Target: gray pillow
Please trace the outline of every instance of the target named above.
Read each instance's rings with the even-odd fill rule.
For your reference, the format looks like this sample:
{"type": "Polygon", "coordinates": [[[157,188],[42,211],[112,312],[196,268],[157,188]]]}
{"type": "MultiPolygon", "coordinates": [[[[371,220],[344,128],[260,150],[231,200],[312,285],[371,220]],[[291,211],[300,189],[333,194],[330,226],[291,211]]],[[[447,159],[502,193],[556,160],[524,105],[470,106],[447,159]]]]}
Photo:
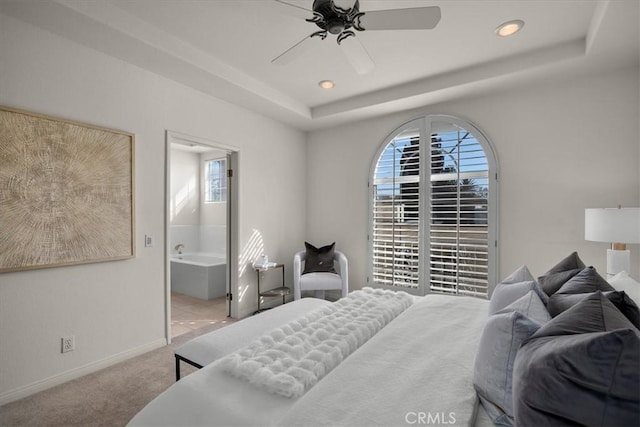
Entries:
{"type": "Polygon", "coordinates": [[[530,290],[524,295],[512,303],[500,310],[496,312],[496,314],[517,311],[526,316],[537,321],[542,324],[544,324],[551,320],[551,316],[541,299],[539,293],[535,290],[530,290]]]}
{"type": "Polygon", "coordinates": [[[557,293],[567,294],[588,293],[594,292],[599,290],[602,291],[614,291],[615,289],[603,278],[597,273],[596,269],[590,266],[583,269],[562,285],[556,292],[557,293]]]}
{"type": "Polygon", "coordinates": [[[315,272],[325,272],[336,273],[334,266],[334,253],[335,242],[329,245],[324,246],[320,248],[318,248],[305,241],[305,248],[306,248],[304,269],[302,273],[303,274],[315,272]]]}
{"type": "MultiPolygon", "coordinates": [[[[611,291],[606,291],[601,293],[610,300],[614,305],[636,328],[640,329],[640,310],[630,297],[625,292],[611,291]]],[[[569,294],[564,294],[559,291],[550,297],[547,309],[551,316],[555,317],[573,306],[585,298],[594,294],[594,292],[589,293],[569,294]]]]}
{"type": "Polygon", "coordinates": [[[543,275],[538,278],[538,282],[546,294],[550,296],[554,293],[566,282],[585,268],[585,265],[579,257],[577,252],[573,252],[554,266],[543,275]]]}
{"type": "Polygon", "coordinates": [[[547,303],[548,297],[535,280],[516,283],[499,283],[494,290],[489,303],[489,314],[493,314],[509,305],[532,290],[536,292],[543,303],[547,303]]]}
{"type": "Polygon", "coordinates": [[[535,291],[531,290],[529,292],[494,315],[489,316],[481,337],[475,361],[474,372],[474,386],[485,409],[495,424],[509,426],[513,425],[512,390],[512,381],[513,363],[519,347],[524,340],[528,338],[544,324],[551,319],[544,305],[535,291]]]}
{"type": "Polygon", "coordinates": [[[515,423],[522,426],[559,425],[640,426],[640,370],[638,364],[640,357],[640,333],[599,290],[562,313],[543,326],[523,343],[516,356],[513,373],[513,404],[515,423]]]}
{"type": "Polygon", "coordinates": [[[527,281],[534,281],[535,279],[531,274],[526,265],[523,265],[517,269],[512,273],[504,279],[498,282],[504,284],[509,284],[522,282],[527,281]]]}

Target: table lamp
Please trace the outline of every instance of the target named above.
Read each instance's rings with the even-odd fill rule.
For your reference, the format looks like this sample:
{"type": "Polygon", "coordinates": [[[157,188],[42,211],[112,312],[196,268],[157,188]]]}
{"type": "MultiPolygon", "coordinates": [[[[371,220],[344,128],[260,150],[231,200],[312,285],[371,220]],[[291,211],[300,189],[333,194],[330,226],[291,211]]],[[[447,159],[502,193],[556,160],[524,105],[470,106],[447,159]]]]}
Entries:
{"type": "Polygon", "coordinates": [[[631,208],[601,208],[585,209],[585,240],[589,241],[604,242],[612,243],[611,249],[607,249],[607,278],[610,278],[622,271],[630,272],[630,251],[626,249],[626,244],[635,244],[640,243],[640,208],[635,207],[631,208]]]}

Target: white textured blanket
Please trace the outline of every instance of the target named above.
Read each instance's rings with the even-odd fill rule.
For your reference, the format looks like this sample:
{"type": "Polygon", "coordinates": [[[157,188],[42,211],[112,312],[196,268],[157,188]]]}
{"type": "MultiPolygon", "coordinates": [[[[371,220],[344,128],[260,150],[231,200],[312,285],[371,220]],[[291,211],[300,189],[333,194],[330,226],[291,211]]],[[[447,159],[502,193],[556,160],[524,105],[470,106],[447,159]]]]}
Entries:
{"type": "Polygon", "coordinates": [[[358,348],[413,303],[413,297],[406,293],[367,288],[354,292],[330,305],[320,308],[265,335],[246,347],[220,360],[223,370],[268,391],[282,396],[294,398],[302,395],[358,348]]]}

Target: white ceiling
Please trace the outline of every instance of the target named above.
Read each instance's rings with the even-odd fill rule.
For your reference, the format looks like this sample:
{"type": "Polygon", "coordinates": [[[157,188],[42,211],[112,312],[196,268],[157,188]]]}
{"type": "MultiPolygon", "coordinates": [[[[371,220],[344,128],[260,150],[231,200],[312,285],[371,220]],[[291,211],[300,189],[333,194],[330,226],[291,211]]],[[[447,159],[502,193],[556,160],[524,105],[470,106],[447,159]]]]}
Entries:
{"type": "MultiPolygon", "coordinates": [[[[331,35],[324,40],[312,39],[310,49],[288,65],[273,65],[271,60],[316,30],[316,26],[288,13],[288,8],[270,0],[0,0],[0,11],[215,96],[235,103],[304,130],[321,128],[353,120],[494,90],[537,79],[571,75],[599,68],[637,64],[640,50],[638,0],[360,0],[360,11],[432,6],[439,6],[443,16],[434,30],[387,31],[363,31],[357,35],[376,65],[372,72],[361,76],[354,71],[331,35]],[[493,32],[500,23],[514,19],[525,20],[524,30],[510,38],[498,38],[493,32]],[[327,91],[319,88],[318,82],[324,79],[334,80],[336,87],[327,91]]],[[[312,0],[284,0],[301,7],[311,9],[312,0]]]]}

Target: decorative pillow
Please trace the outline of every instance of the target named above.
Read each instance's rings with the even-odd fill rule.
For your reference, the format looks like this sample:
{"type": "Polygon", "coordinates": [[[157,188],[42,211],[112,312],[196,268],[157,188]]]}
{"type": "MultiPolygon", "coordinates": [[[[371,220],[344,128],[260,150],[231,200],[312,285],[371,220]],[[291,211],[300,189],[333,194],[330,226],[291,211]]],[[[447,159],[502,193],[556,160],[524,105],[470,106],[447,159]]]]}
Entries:
{"type": "Polygon", "coordinates": [[[585,265],[579,257],[576,251],[574,252],[562,260],[543,275],[538,278],[538,281],[545,292],[549,296],[556,292],[564,283],[584,269],[585,265]]]}
{"type": "MultiPolygon", "coordinates": [[[[614,305],[636,328],[640,329],[640,309],[624,291],[606,291],[601,293],[610,300],[614,305]]],[[[594,294],[594,292],[589,293],[571,294],[564,294],[559,291],[549,298],[549,302],[547,306],[548,311],[551,316],[555,317],[578,303],[583,299],[594,294]]]]}
{"type": "Polygon", "coordinates": [[[557,316],[543,326],[533,338],[544,336],[575,334],[606,331],[616,329],[631,328],[636,329],[626,317],[603,295],[601,291],[596,291],[591,295],[587,296],[575,305],[557,316]]]}
{"type": "Polygon", "coordinates": [[[505,284],[510,284],[522,282],[527,281],[534,281],[535,279],[531,274],[526,265],[523,265],[517,269],[503,280],[498,283],[505,284]]]}
{"type": "Polygon", "coordinates": [[[522,342],[528,338],[544,324],[551,319],[544,305],[535,291],[530,291],[494,315],[489,316],[481,337],[475,361],[474,372],[474,386],[483,405],[495,424],[509,426],[513,425],[512,390],[513,361],[522,342]]]}
{"type": "Polygon", "coordinates": [[[325,272],[336,273],[334,266],[334,252],[335,242],[329,245],[318,248],[305,241],[306,254],[305,257],[305,264],[303,274],[315,272],[325,272]]]}
{"type": "Polygon", "coordinates": [[[541,299],[537,290],[531,290],[524,295],[502,309],[496,312],[495,314],[509,313],[510,312],[516,311],[536,321],[541,324],[544,324],[551,320],[551,316],[541,299]]]}
{"type": "Polygon", "coordinates": [[[569,294],[588,293],[599,291],[613,291],[615,290],[605,279],[600,276],[594,268],[590,266],[583,269],[562,285],[555,293],[569,294]]]}
{"type": "Polygon", "coordinates": [[[623,271],[614,276],[613,278],[609,279],[609,283],[618,291],[623,291],[637,304],[635,305],[640,305],[640,283],[631,278],[627,272],[623,271]]]}
{"type": "Polygon", "coordinates": [[[552,425],[583,425],[616,426],[638,425],[640,401],[640,370],[637,365],[640,358],[640,333],[599,290],[584,299],[543,326],[523,343],[516,356],[513,373],[513,404],[515,424],[525,426],[552,425]]]}
{"type": "Polygon", "coordinates": [[[532,290],[536,292],[543,303],[547,303],[548,297],[535,280],[522,282],[505,284],[506,283],[499,283],[494,290],[489,303],[489,314],[493,314],[509,305],[532,290]]]}

